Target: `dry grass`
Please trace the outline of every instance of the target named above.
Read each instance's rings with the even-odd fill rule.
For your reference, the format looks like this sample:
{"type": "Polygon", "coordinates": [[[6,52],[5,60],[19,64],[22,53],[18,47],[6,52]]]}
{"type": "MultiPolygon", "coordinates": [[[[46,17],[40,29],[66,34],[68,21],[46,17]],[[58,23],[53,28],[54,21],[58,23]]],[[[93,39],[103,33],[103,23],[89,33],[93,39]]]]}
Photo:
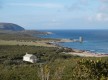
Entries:
{"type": "Polygon", "coordinates": [[[0,40],[0,45],[24,45],[35,46],[39,46],[52,47],[56,47],[56,46],[48,44],[45,43],[50,41],[49,40],[45,40],[37,41],[22,41],[10,40],[9,41],[5,40],[0,40]]]}

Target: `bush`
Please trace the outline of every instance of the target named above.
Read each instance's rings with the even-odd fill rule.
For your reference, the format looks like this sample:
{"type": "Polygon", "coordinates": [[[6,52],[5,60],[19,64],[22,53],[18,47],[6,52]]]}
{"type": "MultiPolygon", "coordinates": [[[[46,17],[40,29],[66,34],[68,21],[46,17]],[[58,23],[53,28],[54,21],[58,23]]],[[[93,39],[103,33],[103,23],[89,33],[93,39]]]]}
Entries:
{"type": "Polygon", "coordinates": [[[100,80],[104,78],[106,80],[108,79],[108,62],[107,61],[97,60],[86,60],[82,59],[81,61],[78,61],[78,65],[75,67],[74,72],[75,70],[74,76],[75,74],[78,79],[83,79],[81,80],[86,79],[91,79],[100,80]]]}

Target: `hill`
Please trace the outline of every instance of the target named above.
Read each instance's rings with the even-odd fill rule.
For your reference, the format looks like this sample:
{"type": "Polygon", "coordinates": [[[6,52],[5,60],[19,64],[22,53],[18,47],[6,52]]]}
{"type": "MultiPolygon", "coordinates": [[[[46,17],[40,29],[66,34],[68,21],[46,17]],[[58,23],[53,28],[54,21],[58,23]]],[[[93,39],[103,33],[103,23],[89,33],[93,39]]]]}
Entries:
{"type": "Polygon", "coordinates": [[[10,23],[0,23],[0,30],[4,30],[17,31],[21,31],[26,30],[24,28],[16,24],[10,23]]]}
{"type": "Polygon", "coordinates": [[[43,32],[36,30],[26,30],[22,27],[16,24],[12,23],[0,23],[0,39],[3,40],[36,40],[41,38],[36,37],[41,34],[42,35],[47,35],[48,33],[47,32],[43,32]]]}

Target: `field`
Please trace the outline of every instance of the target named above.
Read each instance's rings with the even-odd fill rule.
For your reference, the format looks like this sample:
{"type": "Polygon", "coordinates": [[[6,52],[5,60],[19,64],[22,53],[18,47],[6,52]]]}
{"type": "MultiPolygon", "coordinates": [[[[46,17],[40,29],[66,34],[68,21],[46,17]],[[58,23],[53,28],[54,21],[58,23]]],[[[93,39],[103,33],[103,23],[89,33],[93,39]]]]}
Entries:
{"type": "Polygon", "coordinates": [[[56,46],[47,44],[47,42],[50,42],[52,40],[44,40],[38,41],[40,40],[35,41],[31,41],[21,40],[22,41],[18,40],[20,41],[14,40],[0,40],[0,45],[22,45],[35,46],[43,46],[47,47],[45,46],[50,47],[54,47],[56,46]]]}

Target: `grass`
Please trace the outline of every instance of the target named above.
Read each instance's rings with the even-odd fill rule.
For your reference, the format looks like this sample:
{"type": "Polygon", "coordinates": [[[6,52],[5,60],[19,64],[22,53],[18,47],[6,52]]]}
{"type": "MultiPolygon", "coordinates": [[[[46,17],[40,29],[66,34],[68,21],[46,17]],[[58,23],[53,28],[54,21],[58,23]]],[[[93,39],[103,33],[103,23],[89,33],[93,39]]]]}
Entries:
{"type": "Polygon", "coordinates": [[[35,41],[28,41],[20,40],[22,41],[12,40],[0,40],[0,45],[22,45],[35,46],[39,46],[52,47],[56,47],[53,45],[46,44],[46,42],[48,42],[52,40],[47,40],[35,41]]]}

